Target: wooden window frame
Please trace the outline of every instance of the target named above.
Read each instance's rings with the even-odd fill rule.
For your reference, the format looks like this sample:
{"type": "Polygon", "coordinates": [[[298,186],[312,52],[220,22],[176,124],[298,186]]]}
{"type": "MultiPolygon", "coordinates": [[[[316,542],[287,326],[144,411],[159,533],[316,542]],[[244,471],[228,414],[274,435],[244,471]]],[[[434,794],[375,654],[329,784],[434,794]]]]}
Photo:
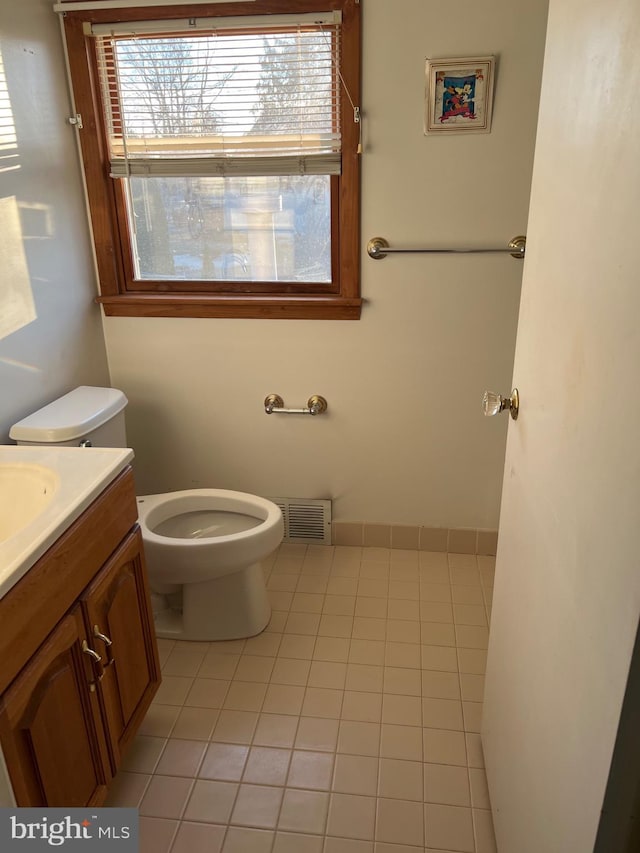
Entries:
{"type": "Polygon", "coordinates": [[[79,134],[100,290],[99,301],[107,316],[303,319],[359,319],[361,310],[360,285],[360,156],[358,152],[360,126],[354,120],[353,107],[344,92],[341,99],[342,145],[342,174],[331,177],[332,283],[321,287],[312,283],[266,283],[255,292],[247,293],[241,282],[202,281],[184,282],[153,282],[134,280],[128,227],[122,181],[109,177],[109,158],[98,83],[94,40],[84,32],[84,24],[213,16],[268,15],[340,10],[342,14],[341,75],[355,104],[359,104],[361,47],[360,0],[254,0],[247,3],[224,3],[117,9],[97,9],[64,12],[64,25],[76,111],[82,116],[83,127],[79,134]]]}

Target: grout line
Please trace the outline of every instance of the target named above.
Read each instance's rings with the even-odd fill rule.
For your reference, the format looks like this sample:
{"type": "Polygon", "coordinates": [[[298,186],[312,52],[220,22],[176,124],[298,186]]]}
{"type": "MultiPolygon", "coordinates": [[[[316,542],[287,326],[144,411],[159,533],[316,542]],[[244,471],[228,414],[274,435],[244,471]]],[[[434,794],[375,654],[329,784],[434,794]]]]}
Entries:
{"type": "Polygon", "coordinates": [[[176,826],[172,835],[168,846],[167,847],[167,851],[171,851],[175,843],[177,835],[179,831],[182,822],[180,818],[176,822],[176,826]]]}

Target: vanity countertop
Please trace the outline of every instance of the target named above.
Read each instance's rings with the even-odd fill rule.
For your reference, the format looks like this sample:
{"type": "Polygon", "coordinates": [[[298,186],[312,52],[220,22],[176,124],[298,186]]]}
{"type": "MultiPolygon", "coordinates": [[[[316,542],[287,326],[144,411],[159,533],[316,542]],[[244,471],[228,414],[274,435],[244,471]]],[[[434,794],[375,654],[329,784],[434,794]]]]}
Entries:
{"type": "Polygon", "coordinates": [[[5,595],[108,485],[132,460],[134,455],[132,449],[23,445],[0,445],[0,598],[5,595]]]}

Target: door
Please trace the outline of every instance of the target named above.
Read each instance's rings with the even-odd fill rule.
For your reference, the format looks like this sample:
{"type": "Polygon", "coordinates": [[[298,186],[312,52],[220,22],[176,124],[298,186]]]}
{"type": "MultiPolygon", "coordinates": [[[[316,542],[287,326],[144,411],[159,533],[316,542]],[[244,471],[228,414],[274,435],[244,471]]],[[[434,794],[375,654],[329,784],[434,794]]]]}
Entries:
{"type": "Polygon", "coordinates": [[[87,805],[100,805],[106,795],[106,785],[111,777],[95,685],[96,677],[89,656],[83,654],[82,643],[86,636],[79,606],[65,616],[0,699],[0,732],[4,754],[18,806],[80,807],[87,805]]]}
{"type": "Polygon", "coordinates": [[[514,377],[520,393],[520,419],[509,424],[482,736],[499,853],[590,853],[595,849],[615,853],[626,848],[597,835],[628,678],[640,610],[640,408],[638,397],[640,366],[640,111],[635,93],[640,91],[640,3],[634,0],[551,0],[514,377]]]}
{"type": "Polygon", "coordinates": [[[138,727],[158,687],[160,678],[157,650],[143,560],[141,531],[137,527],[124,540],[82,595],[81,600],[87,623],[87,632],[95,648],[103,656],[104,676],[100,683],[99,696],[102,701],[114,771],[120,763],[121,756],[138,727]]]}

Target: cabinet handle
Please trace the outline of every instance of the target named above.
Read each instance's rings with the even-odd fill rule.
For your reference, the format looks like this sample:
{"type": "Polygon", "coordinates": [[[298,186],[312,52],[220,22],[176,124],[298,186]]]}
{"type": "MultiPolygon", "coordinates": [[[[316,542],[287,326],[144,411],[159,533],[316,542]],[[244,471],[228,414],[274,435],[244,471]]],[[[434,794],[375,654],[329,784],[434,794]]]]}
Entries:
{"type": "Polygon", "coordinates": [[[113,664],[115,661],[112,650],[112,643],[111,639],[100,631],[98,625],[94,625],[94,637],[102,641],[106,648],[107,661],[105,665],[105,669],[113,664]]]}
{"type": "MultiPolygon", "coordinates": [[[[87,654],[92,660],[92,667],[96,677],[96,681],[101,681],[104,676],[104,668],[102,662],[102,657],[89,646],[86,640],[83,640],[81,648],[83,653],[87,654]]],[[[90,685],[91,692],[95,691],[95,682],[91,682],[90,685]]]]}

